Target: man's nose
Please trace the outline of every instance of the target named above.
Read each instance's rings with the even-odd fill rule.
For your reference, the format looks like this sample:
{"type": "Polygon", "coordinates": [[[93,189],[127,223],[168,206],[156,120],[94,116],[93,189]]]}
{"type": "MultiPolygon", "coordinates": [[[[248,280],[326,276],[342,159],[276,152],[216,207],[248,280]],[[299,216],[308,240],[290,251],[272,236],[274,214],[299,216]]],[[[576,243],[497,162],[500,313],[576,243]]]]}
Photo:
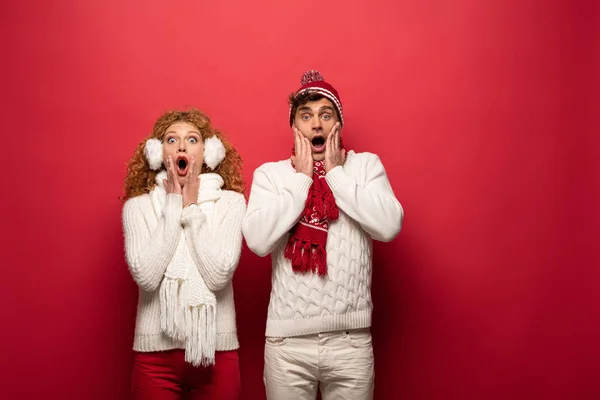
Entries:
{"type": "Polygon", "coordinates": [[[322,122],[319,116],[316,116],[312,118],[312,129],[317,130],[322,129],[322,122]]]}

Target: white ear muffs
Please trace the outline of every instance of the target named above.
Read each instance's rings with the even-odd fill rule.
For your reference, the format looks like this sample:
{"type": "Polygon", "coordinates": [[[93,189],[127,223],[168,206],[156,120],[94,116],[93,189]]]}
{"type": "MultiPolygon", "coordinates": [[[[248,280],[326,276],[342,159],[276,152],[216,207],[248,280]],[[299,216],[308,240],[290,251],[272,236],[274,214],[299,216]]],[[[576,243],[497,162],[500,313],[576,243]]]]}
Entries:
{"type": "Polygon", "coordinates": [[[224,160],[226,155],[226,151],[224,146],[220,139],[216,135],[208,138],[204,141],[204,161],[207,166],[212,170],[213,170],[224,160]]]}
{"type": "Polygon", "coordinates": [[[163,160],[163,154],[162,143],[159,139],[151,138],[146,141],[144,149],[144,154],[151,170],[158,170],[162,166],[163,160]]]}

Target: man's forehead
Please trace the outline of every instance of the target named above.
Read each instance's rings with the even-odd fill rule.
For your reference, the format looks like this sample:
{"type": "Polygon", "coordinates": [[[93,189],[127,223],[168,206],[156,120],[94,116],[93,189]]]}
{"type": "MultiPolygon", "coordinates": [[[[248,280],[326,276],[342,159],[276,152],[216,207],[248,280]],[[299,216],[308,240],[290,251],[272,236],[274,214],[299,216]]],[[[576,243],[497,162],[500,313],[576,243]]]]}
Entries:
{"type": "Polygon", "coordinates": [[[333,110],[334,110],[334,105],[329,99],[323,98],[315,101],[310,101],[303,105],[298,108],[301,109],[310,109],[317,110],[325,108],[329,108],[333,110]]]}

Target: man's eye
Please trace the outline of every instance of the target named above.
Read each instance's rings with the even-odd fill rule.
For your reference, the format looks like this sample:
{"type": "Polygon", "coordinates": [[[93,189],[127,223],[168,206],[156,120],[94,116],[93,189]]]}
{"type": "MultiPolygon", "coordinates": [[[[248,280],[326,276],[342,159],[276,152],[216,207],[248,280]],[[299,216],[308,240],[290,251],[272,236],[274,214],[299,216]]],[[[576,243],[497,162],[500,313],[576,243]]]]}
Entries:
{"type": "Polygon", "coordinates": [[[324,114],[322,118],[325,120],[328,120],[332,117],[328,114],[324,114]]]}
{"type": "Polygon", "coordinates": [[[302,115],[302,120],[306,120],[305,121],[310,119],[310,117],[306,114],[302,115]]]}

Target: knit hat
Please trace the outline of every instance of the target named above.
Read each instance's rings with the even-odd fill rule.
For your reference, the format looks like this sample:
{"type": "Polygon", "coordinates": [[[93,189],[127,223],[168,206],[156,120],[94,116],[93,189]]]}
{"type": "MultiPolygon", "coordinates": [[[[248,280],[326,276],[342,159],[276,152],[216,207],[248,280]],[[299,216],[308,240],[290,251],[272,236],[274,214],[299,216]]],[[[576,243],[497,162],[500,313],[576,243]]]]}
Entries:
{"type": "MultiPolygon", "coordinates": [[[[315,70],[306,71],[302,76],[300,89],[293,95],[296,97],[302,93],[308,91],[318,93],[332,101],[337,110],[340,120],[341,125],[344,125],[342,104],[338,92],[333,86],[326,82],[321,74],[315,70]]],[[[293,125],[293,117],[291,113],[291,105],[289,117],[290,126],[293,125]]]]}

